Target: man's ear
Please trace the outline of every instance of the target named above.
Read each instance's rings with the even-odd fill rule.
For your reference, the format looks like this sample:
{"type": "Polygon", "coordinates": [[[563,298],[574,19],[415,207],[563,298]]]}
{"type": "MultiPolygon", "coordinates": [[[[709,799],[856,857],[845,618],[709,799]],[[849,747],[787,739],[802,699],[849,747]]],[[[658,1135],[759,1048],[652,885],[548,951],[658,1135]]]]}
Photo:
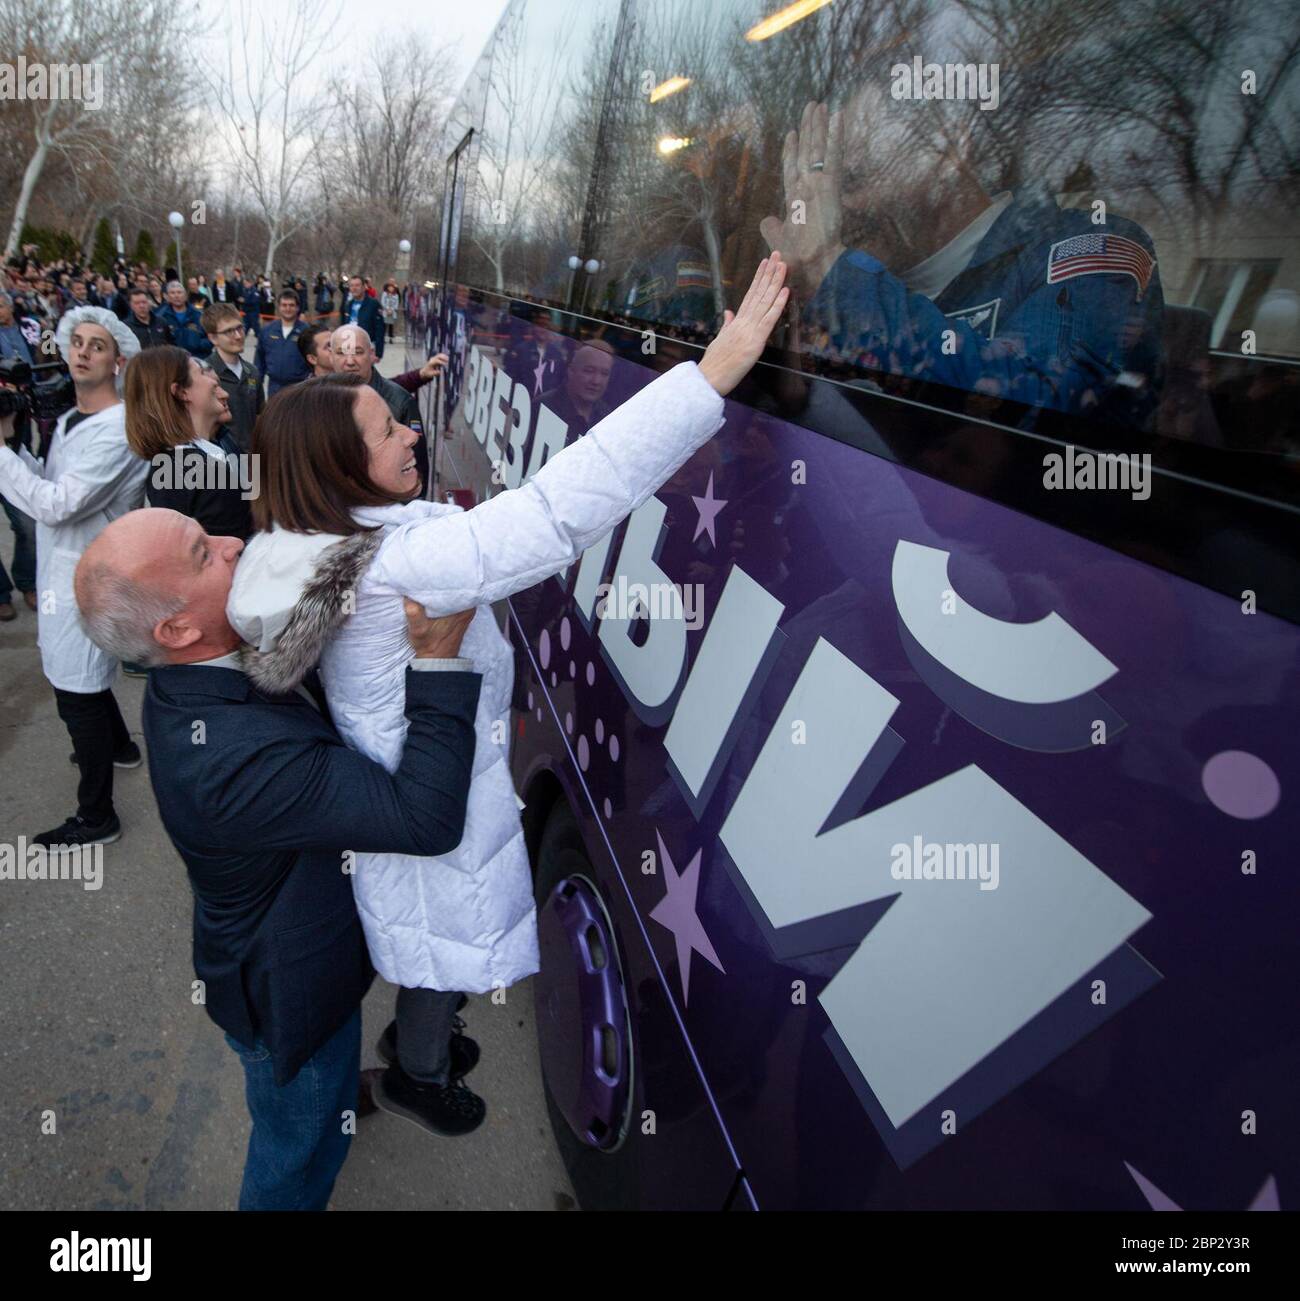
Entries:
{"type": "Polygon", "coordinates": [[[153,628],[153,635],[156,642],[164,648],[171,651],[182,650],[200,640],[202,636],[201,630],[192,623],[186,611],[182,610],[159,621],[153,628]]]}

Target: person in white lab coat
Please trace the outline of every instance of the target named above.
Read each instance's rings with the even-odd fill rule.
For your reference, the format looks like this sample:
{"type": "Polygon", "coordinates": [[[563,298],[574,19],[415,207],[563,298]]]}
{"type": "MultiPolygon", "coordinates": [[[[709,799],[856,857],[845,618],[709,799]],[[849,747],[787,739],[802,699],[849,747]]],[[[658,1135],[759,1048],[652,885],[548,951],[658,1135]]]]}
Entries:
{"type": "MultiPolygon", "coordinates": [[[[63,315],[55,339],[71,372],[77,405],[59,417],[43,463],[26,450],[0,446],[0,494],[37,521],[38,640],[44,673],[54,689],[58,711],[71,736],[80,776],[77,812],[59,826],[32,838],[32,844],[81,846],[113,842],[122,834],[112,797],[114,767],[136,767],[142,760],[137,746],[132,742],[111,689],[119,662],[96,647],[83,632],[74,598],[73,575],[83,550],[110,521],[142,505],[148,464],[132,453],[126,442],[124,408],[119,397],[120,375],[127,361],[140,350],[136,336],[108,309],[84,306],[63,315]]],[[[0,419],[0,434],[6,442],[13,437],[12,417],[0,419]]]]}

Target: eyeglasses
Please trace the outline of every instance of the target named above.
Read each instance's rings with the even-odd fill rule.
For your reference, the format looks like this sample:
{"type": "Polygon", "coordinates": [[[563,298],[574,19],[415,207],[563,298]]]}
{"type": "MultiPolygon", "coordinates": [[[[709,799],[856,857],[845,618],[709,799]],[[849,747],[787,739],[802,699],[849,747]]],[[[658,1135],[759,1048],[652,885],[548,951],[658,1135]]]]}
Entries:
{"type": "Polygon", "coordinates": [[[216,332],[218,336],[234,334],[241,334],[245,333],[245,327],[241,324],[234,324],[216,332]]]}

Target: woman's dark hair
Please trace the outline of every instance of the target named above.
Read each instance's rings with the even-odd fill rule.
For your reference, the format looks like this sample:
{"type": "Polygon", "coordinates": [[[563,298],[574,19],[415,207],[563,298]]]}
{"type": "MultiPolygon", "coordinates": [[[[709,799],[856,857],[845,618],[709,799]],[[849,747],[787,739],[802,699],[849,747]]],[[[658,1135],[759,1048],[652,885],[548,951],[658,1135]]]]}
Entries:
{"type": "Polygon", "coordinates": [[[359,376],[341,374],[307,380],[282,389],[270,400],[255,424],[251,444],[252,452],[260,458],[261,492],[252,502],[253,521],[257,530],[269,530],[274,524],[292,532],[349,535],[369,530],[353,521],[351,512],[355,507],[395,504],[410,499],[378,487],[369,477],[367,448],[355,414],[357,391],[366,385],[359,376]]]}

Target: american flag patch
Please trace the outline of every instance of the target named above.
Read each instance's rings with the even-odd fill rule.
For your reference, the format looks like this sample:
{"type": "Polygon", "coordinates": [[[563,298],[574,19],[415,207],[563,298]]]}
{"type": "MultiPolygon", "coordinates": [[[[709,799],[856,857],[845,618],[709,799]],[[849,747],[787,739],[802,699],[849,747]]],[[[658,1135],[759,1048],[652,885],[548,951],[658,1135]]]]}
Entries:
{"type": "Polygon", "coordinates": [[[1076,276],[1088,274],[1127,274],[1134,278],[1138,286],[1138,299],[1146,291],[1156,260],[1137,242],[1117,235],[1102,233],[1090,233],[1056,243],[1050,247],[1046,283],[1051,284],[1076,276]]]}

